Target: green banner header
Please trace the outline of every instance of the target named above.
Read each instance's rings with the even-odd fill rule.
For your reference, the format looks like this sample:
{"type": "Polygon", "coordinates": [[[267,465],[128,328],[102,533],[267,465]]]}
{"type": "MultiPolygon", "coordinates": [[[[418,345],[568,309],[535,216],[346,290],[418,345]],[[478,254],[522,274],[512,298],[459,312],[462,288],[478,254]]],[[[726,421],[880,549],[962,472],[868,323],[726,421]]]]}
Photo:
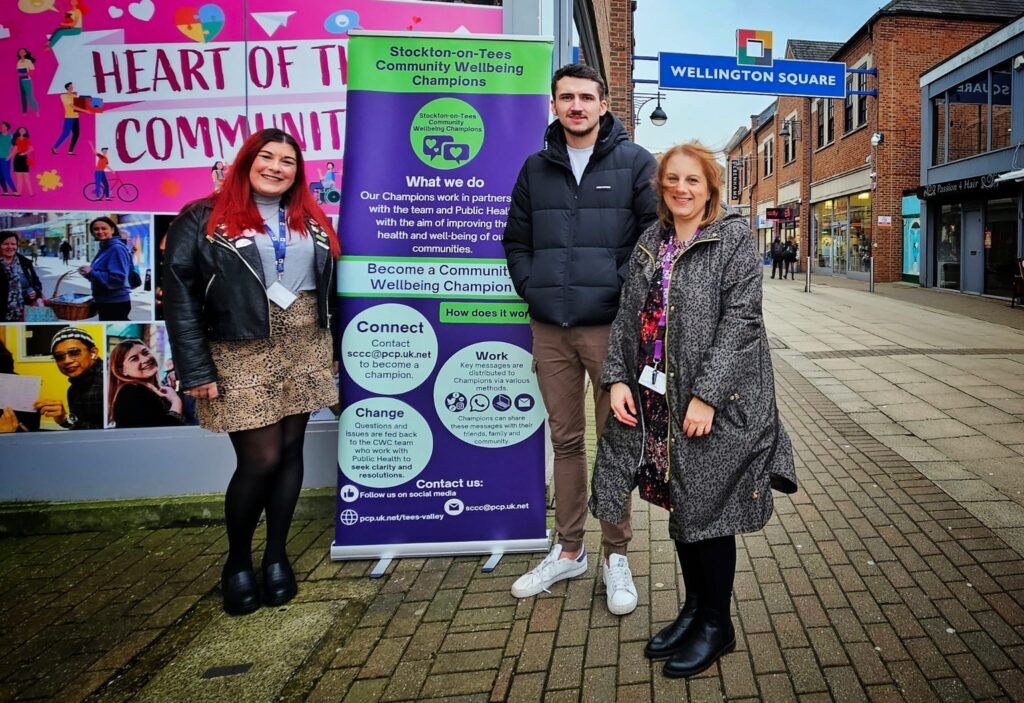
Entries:
{"type": "Polygon", "coordinates": [[[487,39],[464,35],[455,37],[377,36],[352,35],[348,45],[349,67],[348,90],[405,93],[426,93],[453,92],[473,94],[538,94],[537,86],[548,84],[550,79],[551,41],[515,41],[487,39]]]}

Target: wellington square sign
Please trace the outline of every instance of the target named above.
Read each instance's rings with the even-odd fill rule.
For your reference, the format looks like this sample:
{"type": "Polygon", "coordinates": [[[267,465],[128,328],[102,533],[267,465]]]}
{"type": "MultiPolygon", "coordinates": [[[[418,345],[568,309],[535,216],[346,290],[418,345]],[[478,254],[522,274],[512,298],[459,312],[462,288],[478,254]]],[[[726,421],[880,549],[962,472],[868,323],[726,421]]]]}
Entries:
{"type": "Polygon", "coordinates": [[[659,89],[761,94],[841,99],[846,97],[846,64],[841,62],[802,61],[772,58],[772,32],[741,29],[736,31],[736,56],[701,55],[663,52],[659,53],[659,89]]]}

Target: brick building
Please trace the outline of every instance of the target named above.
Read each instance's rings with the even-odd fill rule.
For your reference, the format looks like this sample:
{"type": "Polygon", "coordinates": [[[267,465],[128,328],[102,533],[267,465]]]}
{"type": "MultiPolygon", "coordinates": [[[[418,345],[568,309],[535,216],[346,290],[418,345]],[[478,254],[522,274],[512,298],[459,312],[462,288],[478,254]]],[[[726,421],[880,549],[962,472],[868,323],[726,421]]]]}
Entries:
{"type": "MultiPolygon", "coordinates": [[[[756,219],[758,205],[773,202],[773,206],[799,206],[799,219],[760,227],[759,243],[775,234],[792,234],[799,238],[802,263],[810,251],[814,273],[867,278],[872,254],[877,282],[900,280],[903,266],[902,208],[904,191],[918,188],[920,176],[920,76],[929,68],[1024,12],[1024,0],[894,0],[879,10],[843,44],[794,40],[787,43],[786,58],[843,62],[850,69],[874,69],[878,74],[847,73],[847,90],[878,90],[877,96],[851,95],[844,100],[779,97],[774,103],[773,135],[760,134],[757,139],[760,171],[764,175],[767,153],[761,146],[775,136],[774,193],[769,193],[770,181],[763,178],[756,186],[752,224],[768,225],[756,219]]],[[[749,153],[730,141],[728,159],[749,158],[749,153]]]]}

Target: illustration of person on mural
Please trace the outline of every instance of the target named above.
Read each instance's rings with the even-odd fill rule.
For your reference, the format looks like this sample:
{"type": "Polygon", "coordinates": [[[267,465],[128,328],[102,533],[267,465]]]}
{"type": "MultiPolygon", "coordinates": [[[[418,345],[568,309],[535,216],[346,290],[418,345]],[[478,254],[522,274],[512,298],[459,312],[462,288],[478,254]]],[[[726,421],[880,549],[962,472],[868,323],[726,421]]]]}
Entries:
{"type": "Polygon", "coordinates": [[[14,181],[17,190],[14,194],[19,195],[27,191],[30,197],[35,195],[29,175],[30,167],[35,163],[31,155],[34,151],[27,128],[20,126],[15,130],[13,142],[13,157],[12,161],[14,181]]]}
{"type": "Polygon", "coordinates": [[[58,26],[48,38],[46,49],[51,51],[57,43],[64,37],[78,35],[82,33],[83,16],[89,12],[89,9],[82,0],[69,0],[69,8],[64,14],[61,21],[58,26]]]}
{"type": "Polygon", "coordinates": [[[19,89],[22,115],[26,116],[29,106],[37,117],[40,114],[38,104],[34,96],[31,73],[35,68],[35,59],[26,47],[17,49],[17,61],[16,68],[19,81],[19,89]]]}
{"type": "Polygon", "coordinates": [[[14,182],[12,174],[12,164],[11,159],[14,141],[14,136],[10,131],[11,126],[9,122],[3,121],[0,124],[0,189],[2,189],[0,196],[13,195],[18,195],[14,182]]]}
{"type": "Polygon", "coordinates": [[[77,93],[72,82],[64,84],[65,92],[60,96],[64,109],[64,119],[61,133],[51,150],[52,154],[56,155],[58,149],[67,138],[71,138],[68,149],[68,155],[74,155],[74,150],[80,135],[80,121],[78,113],[87,111],[76,104],[77,93]]]}
{"type": "Polygon", "coordinates": [[[108,178],[106,173],[109,167],[108,147],[103,147],[98,150],[93,142],[90,142],[90,147],[97,159],[94,172],[94,192],[96,200],[112,200],[108,178]]]}

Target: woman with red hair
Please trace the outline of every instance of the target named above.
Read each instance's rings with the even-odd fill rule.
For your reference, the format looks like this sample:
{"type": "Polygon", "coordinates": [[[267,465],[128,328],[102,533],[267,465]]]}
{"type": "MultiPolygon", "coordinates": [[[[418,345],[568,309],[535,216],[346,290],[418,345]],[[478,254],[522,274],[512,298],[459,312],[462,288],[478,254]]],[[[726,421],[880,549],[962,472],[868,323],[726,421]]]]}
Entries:
{"type": "Polygon", "coordinates": [[[337,402],[330,320],[335,298],[334,261],[340,250],[336,233],[309,191],[301,150],[293,137],[278,129],[265,129],[247,138],[218,192],[186,206],[168,229],[164,262],[164,311],[181,388],[196,398],[200,425],[209,430],[228,433],[238,461],[224,500],[229,552],[221,580],[225,612],[242,615],[258,609],[261,600],[252,564],[251,541],[261,513],[266,511],[267,537],[262,563],[262,603],[273,607],[293,599],[298,587],[284,548],[302,482],[304,433],[311,412],[337,402]]]}

